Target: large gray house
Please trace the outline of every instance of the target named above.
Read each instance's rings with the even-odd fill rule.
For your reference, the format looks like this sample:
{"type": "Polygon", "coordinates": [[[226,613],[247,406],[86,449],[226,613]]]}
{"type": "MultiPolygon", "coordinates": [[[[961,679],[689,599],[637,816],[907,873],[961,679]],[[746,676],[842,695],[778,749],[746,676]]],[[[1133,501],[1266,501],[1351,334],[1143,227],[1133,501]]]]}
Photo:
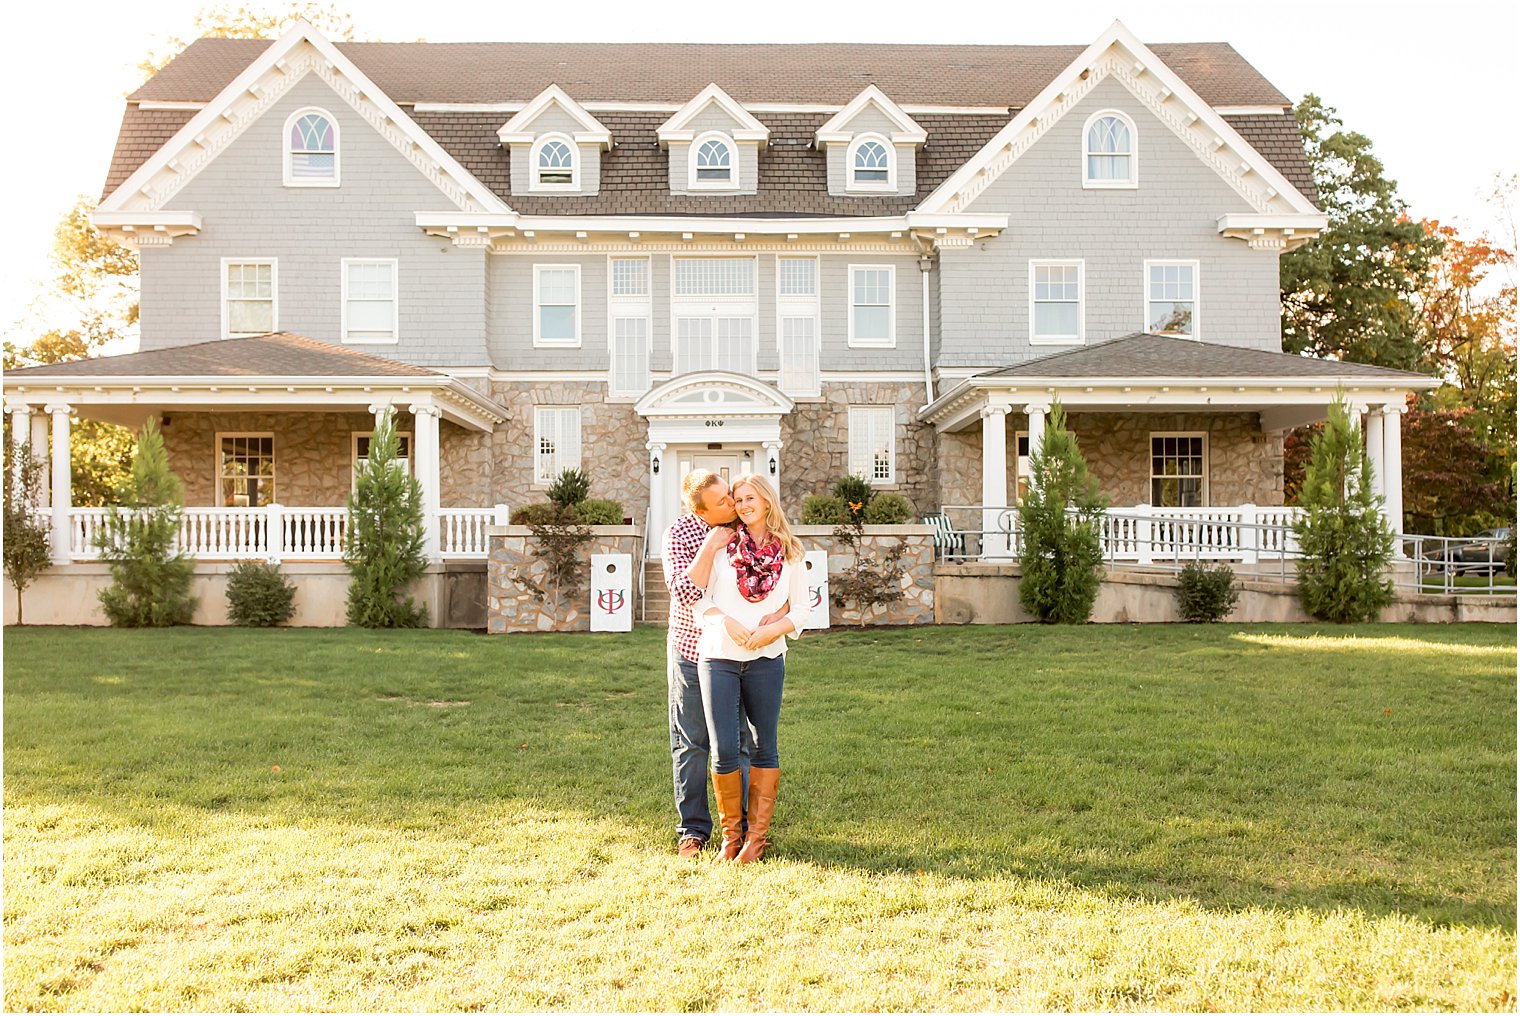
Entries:
{"type": "Polygon", "coordinates": [[[577,465],[637,523],[659,528],[676,515],[678,478],[692,466],[773,476],[792,509],[848,471],[907,496],[921,515],[954,505],[997,509],[1017,501],[1051,406],[1059,401],[1113,504],[1180,512],[1281,506],[1283,430],[1321,418],[1339,389],[1360,412],[1391,517],[1400,517],[1400,416],[1408,394],[1436,383],[1418,375],[1281,353],[1278,258],[1325,227],[1289,100],[1227,43],[1146,45],[1117,22],[1089,46],[519,44],[332,43],[305,25],[274,41],[199,39],[129,98],[95,225],[141,252],[141,352],[7,373],[3,394],[19,435],[53,436],[55,549],[60,561],[89,555],[93,515],[68,504],[68,419],[84,415],[135,425],[157,416],[197,521],[201,557],[238,556],[277,517],[286,557],[333,557],[335,528],[376,412],[395,411],[427,503],[432,556],[479,556],[497,508],[538,500],[559,470],[577,465]]]}

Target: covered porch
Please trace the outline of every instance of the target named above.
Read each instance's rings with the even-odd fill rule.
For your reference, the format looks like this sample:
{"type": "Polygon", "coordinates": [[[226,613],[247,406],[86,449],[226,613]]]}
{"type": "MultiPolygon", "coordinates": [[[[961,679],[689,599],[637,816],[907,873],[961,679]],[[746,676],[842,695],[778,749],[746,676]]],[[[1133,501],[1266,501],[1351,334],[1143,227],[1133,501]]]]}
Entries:
{"type": "Polygon", "coordinates": [[[1419,374],[1141,333],[963,379],[920,412],[920,420],[935,427],[940,443],[942,522],[960,556],[1008,560],[1021,552],[1015,511],[1030,483],[1030,459],[1041,450],[1049,413],[1059,403],[1109,507],[1102,529],[1109,560],[1140,563],[1198,558],[1252,562],[1287,550],[1296,509],[1283,506],[1282,447],[1285,430],[1324,420],[1338,395],[1347,401],[1364,436],[1385,515],[1396,532],[1402,528],[1402,418],[1409,393],[1435,387],[1438,380],[1419,374]]]}
{"type": "Polygon", "coordinates": [[[419,481],[423,496],[425,549],[430,561],[485,558],[487,528],[506,522],[506,506],[445,504],[449,484],[441,469],[444,429],[487,433],[507,419],[503,407],[445,374],[297,336],[276,334],[18,370],[5,374],[5,409],[12,417],[12,438],[18,449],[29,437],[35,454],[50,459],[49,480],[40,510],[50,518],[53,562],[60,564],[98,559],[95,539],[109,510],[72,505],[70,421],[82,416],[138,429],[150,416],[159,422],[172,467],[185,485],[186,505],[179,534],[182,551],[203,560],[333,561],[341,557],[347,517],[345,505],[355,467],[367,454],[368,435],[380,417],[390,416],[402,436],[402,459],[419,481]]]}

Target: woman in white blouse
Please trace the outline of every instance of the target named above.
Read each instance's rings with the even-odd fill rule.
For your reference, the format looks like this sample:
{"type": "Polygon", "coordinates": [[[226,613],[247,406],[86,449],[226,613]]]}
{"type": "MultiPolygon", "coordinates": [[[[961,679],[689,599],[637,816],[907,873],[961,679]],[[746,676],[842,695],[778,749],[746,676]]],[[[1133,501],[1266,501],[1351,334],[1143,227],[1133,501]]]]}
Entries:
{"type": "Polygon", "coordinates": [[[786,639],[799,637],[807,612],[806,573],[801,545],[792,533],[771,484],[755,474],[743,474],[731,486],[740,525],[712,529],[688,571],[693,582],[705,590],[694,611],[700,630],[698,672],[710,739],[714,783],[723,838],[721,856],[744,864],[759,860],[765,850],[779,782],[777,731],[784,679],[786,639]],[[743,790],[740,757],[741,728],[748,721],[752,735],[747,839],[743,833],[743,790]],[[786,612],[768,624],[762,619],[785,606],[786,612]]]}

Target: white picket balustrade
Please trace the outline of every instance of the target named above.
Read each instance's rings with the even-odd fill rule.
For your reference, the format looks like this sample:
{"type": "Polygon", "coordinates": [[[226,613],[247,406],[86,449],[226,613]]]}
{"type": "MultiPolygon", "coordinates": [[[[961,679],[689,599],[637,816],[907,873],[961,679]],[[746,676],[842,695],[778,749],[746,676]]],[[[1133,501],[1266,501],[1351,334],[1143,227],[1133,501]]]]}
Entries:
{"type": "Polygon", "coordinates": [[[459,558],[485,558],[488,553],[487,529],[494,524],[495,512],[493,508],[444,508],[439,511],[439,534],[440,552],[444,557],[459,558]]]}

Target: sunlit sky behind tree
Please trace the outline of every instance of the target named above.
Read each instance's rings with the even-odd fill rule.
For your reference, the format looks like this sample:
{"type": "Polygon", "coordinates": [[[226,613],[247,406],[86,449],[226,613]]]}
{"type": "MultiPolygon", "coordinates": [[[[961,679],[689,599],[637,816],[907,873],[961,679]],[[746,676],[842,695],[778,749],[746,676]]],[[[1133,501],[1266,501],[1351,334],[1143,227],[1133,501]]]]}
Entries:
{"type": "MultiPolygon", "coordinates": [[[[1455,0],[1443,4],[1332,2],[1303,6],[1125,0],[1108,4],[879,4],[786,0],[705,7],[698,18],[654,15],[680,6],[632,3],[432,5],[400,0],[359,0],[335,5],[353,13],[358,39],[439,41],[906,42],[929,43],[1087,44],[1117,16],[1146,42],[1228,41],[1294,102],[1312,90],[1338,110],[1347,128],[1369,135],[1414,217],[1431,217],[1507,240],[1507,229],[1486,199],[1495,174],[1520,172],[1520,155],[1511,108],[1520,16],[1514,3],[1455,0]]],[[[189,38],[202,0],[160,0],[139,4],[92,1],[26,5],[10,15],[0,78],[24,128],[20,150],[6,163],[11,223],[0,281],[0,324],[6,339],[24,345],[49,323],[47,308],[33,304],[53,274],[47,261],[54,227],[80,193],[99,197],[126,95],[142,78],[136,65],[175,36],[189,38]]]]}

